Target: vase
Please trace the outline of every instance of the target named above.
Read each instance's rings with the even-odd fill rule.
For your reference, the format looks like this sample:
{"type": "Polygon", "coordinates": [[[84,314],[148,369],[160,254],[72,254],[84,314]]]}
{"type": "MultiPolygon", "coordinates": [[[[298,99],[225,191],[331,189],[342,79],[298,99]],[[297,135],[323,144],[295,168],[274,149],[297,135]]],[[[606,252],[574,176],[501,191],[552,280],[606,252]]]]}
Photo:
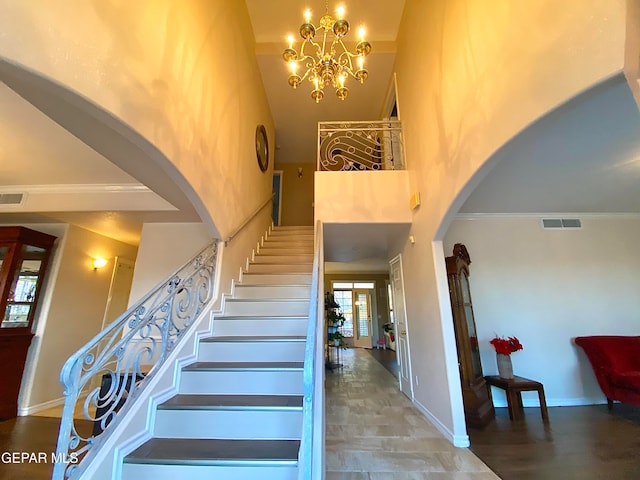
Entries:
{"type": "Polygon", "coordinates": [[[514,379],[512,363],[510,355],[501,354],[497,353],[497,362],[498,372],[500,377],[506,379],[514,379]]]}

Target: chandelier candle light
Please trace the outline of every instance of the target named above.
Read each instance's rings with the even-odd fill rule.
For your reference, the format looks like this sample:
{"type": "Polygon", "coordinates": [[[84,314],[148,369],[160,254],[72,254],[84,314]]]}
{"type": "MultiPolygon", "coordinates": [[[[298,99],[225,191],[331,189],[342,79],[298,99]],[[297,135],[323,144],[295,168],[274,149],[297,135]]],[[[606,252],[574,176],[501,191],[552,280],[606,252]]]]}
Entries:
{"type": "Polygon", "coordinates": [[[326,12],[320,19],[319,26],[315,26],[311,23],[311,12],[308,8],[304,13],[304,22],[298,31],[303,40],[299,52],[294,49],[294,35],[289,35],[288,40],[289,46],[284,50],[283,57],[289,66],[290,72],[288,82],[295,90],[304,79],[308,79],[313,85],[311,96],[318,104],[324,96],[324,88],[328,86],[335,88],[337,97],[342,100],[346,98],[349,91],[345,84],[348,77],[353,77],[362,84],[368,78],[368,72],[364,67],[364,60],[371,50],[371,44],[364,39],[365,33],[364,27],[359,30],[359,40],[356,46],[356,53],[349,52],[342,39],[349,33],[350,25],[344,17],[345,11],[341,5],[336,12],[337,20],[328,13],[328,0],[324,3],[326,12]],[[317,30],[322,30],[322,37],[318,44],[314,40],[317,30]],[[299,75],[298,71],[301,67],[306,70],[299,75]]]}

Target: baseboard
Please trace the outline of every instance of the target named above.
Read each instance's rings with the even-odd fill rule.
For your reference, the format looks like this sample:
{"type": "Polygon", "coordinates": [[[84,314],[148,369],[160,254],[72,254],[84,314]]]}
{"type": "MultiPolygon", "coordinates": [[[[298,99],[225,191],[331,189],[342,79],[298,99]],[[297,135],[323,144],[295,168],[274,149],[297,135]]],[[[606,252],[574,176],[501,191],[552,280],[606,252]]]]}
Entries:
{"type": "Polygon", "coordinates": [[[18,416],[25,416],[32,415],[39,412],[52,408],[64,405],[65,397],[61,397],[56,399],[45,402],[35,405],[28,407],[18,408],[18,416]]]}
{"type": "MultiPolygon", "coordinates": [[[[63,406],[65,401],[66,397],[61,397],[46,402],[28,407],[23,407],[18,409],[18,416],[26,416],[33,415],[39,412],[52,408],[56,407],[63,406]]],[[[78,397],[78,401],[86,397],[88,393],[83,393],[78,397]]]]}
{"type": "Polygon", "coordinates": [[[456,447],[462,448],[466,448],[470,446],[470,443],[468,435],[454,435],[452,431],[443,424],[423,405],[418,400],[414,399],[413,402],[416,407],[429,421],[431,423],[456,447]]]}

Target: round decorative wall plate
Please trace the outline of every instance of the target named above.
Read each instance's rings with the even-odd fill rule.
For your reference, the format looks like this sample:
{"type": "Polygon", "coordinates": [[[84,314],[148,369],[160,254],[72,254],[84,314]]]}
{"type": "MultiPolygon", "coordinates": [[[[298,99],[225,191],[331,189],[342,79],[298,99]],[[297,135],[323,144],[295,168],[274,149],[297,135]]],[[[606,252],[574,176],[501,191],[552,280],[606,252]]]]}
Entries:
{"type": "Polygon", "coordinates": [[[266,172],[268,168],[269,158],[269,151],[267,134],[266,129],[264,125],[261,124],[257,126],[255,136],[256,152],[258,164],[262,172],[266,172]]]}

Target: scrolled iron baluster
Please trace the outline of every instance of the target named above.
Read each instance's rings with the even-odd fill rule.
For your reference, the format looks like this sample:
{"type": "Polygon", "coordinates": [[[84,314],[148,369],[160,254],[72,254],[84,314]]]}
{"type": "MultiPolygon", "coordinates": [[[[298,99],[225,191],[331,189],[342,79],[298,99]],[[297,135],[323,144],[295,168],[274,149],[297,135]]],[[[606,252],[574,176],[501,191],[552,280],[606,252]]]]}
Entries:
{"type": "Polygon", "coordinates": [[[55,463],[53,479],[66,479],[82,473],[86,466],[82,463],[115,427],[121,417],[164,361],[180,339],[213,297],[213,286],[218,244],[214,242],[207,247],[112,323],[66,362],[59,377],[65,392],[65,404],[60,428],[56,455],[60,458],[76,455],[83,458],[79,464],[55,463]],[[103,433],[83,437],[77,430],[73,415],[83,391],[87,392],[82,402],[84,418],[95,423],[103,433]],[[103,388],[103,379],[110,382],[110,386],[103,388]],[[99,379],[99,387],[92,382],[99,379]],[[144,374],[144,365],[150,366],[144,374]]]}

